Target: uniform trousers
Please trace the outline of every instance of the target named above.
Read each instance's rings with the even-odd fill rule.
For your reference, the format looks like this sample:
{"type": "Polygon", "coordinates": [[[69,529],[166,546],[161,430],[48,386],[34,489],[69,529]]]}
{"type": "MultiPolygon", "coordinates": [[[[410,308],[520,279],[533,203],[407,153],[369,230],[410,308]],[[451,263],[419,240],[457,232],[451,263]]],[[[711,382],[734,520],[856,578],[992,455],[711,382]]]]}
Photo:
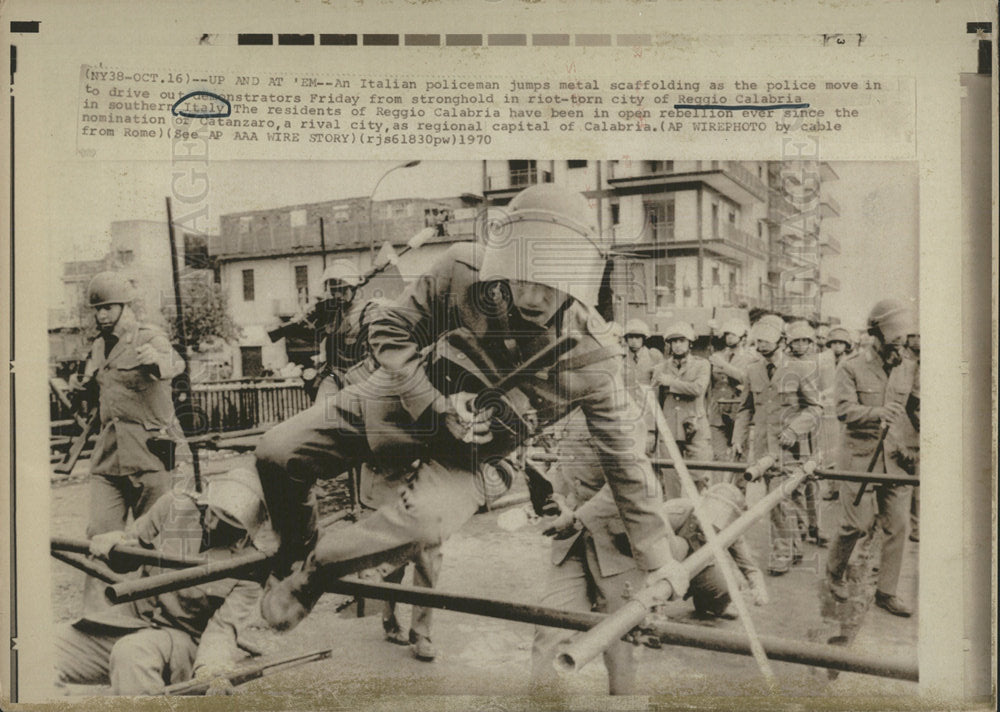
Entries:
{"type": "MultiPolygon", "coordinates": [[[[296,550],[304,555],[316,531],[316,502],[310,490],[318,477],[331,478],[372,458],[367,436],[362,402],[369,389],[351,386],[273,428],[262,437],[256,452],[258,470],[272,522],[287,557],[296,550]]],[[[430,452],[448,454],[443,436],[435,447],[421,448],[421,441],[415,438],[412,445],[380,458],[380,466],[400,467],[422,457],[417,469],[406,476],[394,496],[361,521],[323,536],[315,546],[315,562],[320,565],[383,551],[412,542],[437,547],[468,520],[484,502],[481,485],[468,467],[428,457],[430,452]]],[[[385,423],[386,433],[402,425],[385,423]]],[[[452,452],[458,443],[451,441],[452,452]]]]}
{"type": "MultiPolygon", "coordinates": [[[[161,470],[142,472],[126,475],[113,475],[91,474],[89,489],[89,515],[86,533],[87,539],[107,532],[125,530],[130,510],[134,519],[149,510],[159,497],[171,491],[171,473],[161,470]]],[[[104,597],[105,584],[92,577],[86,577],[84,585],[84,615],[92,615],[110,608],[104,597]]]]}
{"type": "Polygon", "coordinates": [[[79,623],[60,626],[55,635],[56,667],[59,682],[71,684],[110,684],[114,695],[161,695],[166,685],[190,680],[198,646],[188,633],[174,628],[146,628],[135,630],[112,628],[95,624],[79,623]]]}
{"type": "MultiPolygon", "coordinates": [[[[806,500],[804,488],[800,485],[777,504],[770,512],[770,552],[768,566],[769,570],[781,572],[787,571],[793,564],[796,556],[801,553],[803,534],[803,526],[807,519],[806,512],[806,500]]],[[[788,476],[776,476],[769,479],[767,487],[769,492],[782,487],[788,480],[788,476]]]]}
{"type": "MultiPolygon", "coordinates": [[[[585,531],[573,545],[565,559],[558,565],[549,568],[540,605],[566,610],[588,612],[593,610],[611,613],[622,607],[627,583],[633,592],[640,590],[646,575],[637,568],[609,576],[601,576],[592,535],[585,531]]],[[[559,648],[573,638],[576,633],[565,629],[536,626],[532,651],[532,684],[549,695],[561,679],[553,664],[559,648]]],[[[614,694],[634,694],[636,673],[633,648],[631,644],[618,640],[603,653],[609,677],[609,693],[614,694]]]]}
{"type": "MultiPolygon", "coordinates": [[[[842,579],[856,545],[871,536],[872,528],[877,524],[884,533],[877,587],[877,591],[889,595],[895,595],[901,571],[909,512],[911,487],[884,485],[868,487],[858,506],[853,505],[862,483],[840,482],[840,508],[841,518],[837,533],[831,544],[827,565],[828,574],[835,580],[842,579]]],[[[842,460],[844,469],[866,471],[872,454],[848,454],[842,460]]],[[[880,455],[872,473],[885,473],[887,458],[880,455]]],[[[901,470],[893,470],[893,474],[902,474],[901,470]]],[[[890,468],[895,466],[890,462],[890,468]]]]}

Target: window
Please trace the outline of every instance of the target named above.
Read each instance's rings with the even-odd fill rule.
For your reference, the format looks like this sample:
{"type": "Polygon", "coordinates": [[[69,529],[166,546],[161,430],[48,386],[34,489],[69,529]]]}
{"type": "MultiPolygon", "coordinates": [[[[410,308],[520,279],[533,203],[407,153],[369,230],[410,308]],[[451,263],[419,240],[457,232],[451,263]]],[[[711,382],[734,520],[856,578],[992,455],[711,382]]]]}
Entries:
{"type": "Polygon", "coordinates": [[[338,208],[334,211],[334,221],[339,223],[349,221],[350,213],[348,207],[344,207],[338,208]]]}
{"type": "Polygon", "coordinates": [[[672,199],[666,201],[644,203],[645,218],[651,232],[652,239],[656,241],[673,240],[674,216],[674,203],[672,199]]]}
{"type": "Polygon", "coordinates": [[[294,274],[296,291],[298,302],[303,305],[307,305],[309,302],[308,265],[296,265],[294,268],[294,274]]]}
{"type": "Polygon", "coordinates": [[[671,173],[674,169],[674,161],[647,161],[647,163],[650,173],[671,173]]]}
{"type": "Polygon", "coordinates": [[[757,224],[757,232],[758,238],[762,238],[763,236],[763,221],[758,221],[757,224]]]}
{"type": "Polygon", "coordinates": [[[616,226],[620,224],[620,204],[616,203],[612,203],[610,206],[611,214],[611,219],[612,225],[616,226]]]}
{"type": "Polygon", "coordinates": [[[239,218],[239,233],[249,233],[251,229],[253,219],[252,216],[243,216],[239,218]]]}
{"type": "Polygon", "coordinates": [[[537,162],[534,160],[509,160],[508,164],[510,179],[510,187],[514,188],[519,187],[524,187],[536,184],[538,182],[538,175],[537,162]]]}
{"type": "Polygon", "coordinates": [[[307,211],[304,209],[298,209],[290,212],[290,223],[292,228],[307,226],[307,211]]]}
{"type": "Polygon", "coordinates": [[[720,275],[720,270],[718,266],[712,266],[712,282],[713,286],[718,286],[721,284],[720,275]]]}
{"type": "Polygon", "coordinates": [[[243,301],[247,302],[251,302],[255,300],[254,279],[254,269],[247,269],[242,271],[243,297],[243,301]]]}
{"type": "Polygon", "coordinates": [[[676,265],[673,261],[663,260],[656,265],[656,287],[668,290],[671,294],[675,291],[676,283],[676,265]]]}
{"type": "Polygon", "coordinates": [[[713,203],[711,207],[711,234],[712,238],[718,239],[719,235],[719,206],[717,203],[713,203]]]}
{"type": "Polygon", "coordinates": [[[262,351],[262,347],[258,346],[245,346],[240,348],[241,358],[242,374],[243,378],[260,378],[263,372],[262,351]]]}
{"type": "Polygon", "coordinates": [[[119,250],[117,253],[117,258],[120,263],[124,265],[131,264],[134,260],[134,250],[119,250]]]}
{"type": "Polygon", "coordinates": [[[585,168],[589,162],[586,160],[568,160],[567,162],[569,170],[570,169],[585,168]]]}

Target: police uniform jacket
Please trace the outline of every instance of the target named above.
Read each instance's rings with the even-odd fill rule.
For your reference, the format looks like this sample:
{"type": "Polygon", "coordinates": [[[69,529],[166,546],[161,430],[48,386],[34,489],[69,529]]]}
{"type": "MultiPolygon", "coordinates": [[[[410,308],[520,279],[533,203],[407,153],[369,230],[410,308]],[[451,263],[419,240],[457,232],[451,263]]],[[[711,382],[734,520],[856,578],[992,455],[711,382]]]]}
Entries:
{"type": "Polygon", "coordinates": [[[896,459],[904,469],[912,474],[916,474],[916,467],[920,451],[919,412],[920,395],[919,386],[919,360],[914,357],[906,357],[899,366],[893,368],[888,378],[886,389],[886,402],[896,402],[905,407],[906,414],[894,420],[889,429],[885,443],[885,451],[888,457],[896,459]]]}
{"type": "MultiPolygon", "coordinates": [[[[113,606],[106,611],[77,620],[74,624],[78,629],[100,631],[151,628],[172,628],[184,631],[199,644],[193,668],[195,672],[205,669],[216,671],[230,667],[240,656],[236,645],[253,619],[261,591],[258,583],[238,579],[222,579],[113,606]]],[[[134,531],[140,543],[172,556],[204,557],[213,562],[222,562],[257,551],[249,540],[229,546],[212,546],[210,540],[204,541],[200,508],[193,494],[175,492],[160,497],[148,512],[134,522],[134,531]]],[[[141,577],[158,575],[169,570],[147,565],[140,569],[141,577]]]]}
{"type": "Polygon", "coordinates": [[[768,378],[767,359],[761,358],[748,365],[746,391],[735,420],[733,442],[742,442],[751,423],[755,426],[751,448],[755,459],[769,454],[780,462],[807,456],[810,452],[810,437],[820,426],[822,414],[814,364],[789,357],[784,351],[778,351],[771,362],[774,366],[772,377],[768,378]],[[797,452],[786,451],[779,444],[779,435],[787,429],[793,433],[797,441],[797,452]]]}
{"type": "MultiPolygon", "coordinates": [[[[607,482],[599,497],[617,504],[640,565],[647,570],[661,566],[671,559],[664,522],[658,511],[661,490],[644,453],[645,435],[637,409],[625,392],[621,371],[621,348],[607,323],[591,308],[562,294],[552,305],[519,305],[515,284],[512,309],[501,315],[483,303],[483,286],[477,280],[483,251],[472,243],[457,243],[427,273],[410,285],[394,304],[379,306],[369,326],[369,347],[380,368],[365,384],[364,419],[369,445],[376,454],[389,441],[404,442],[409,436],[417,446],[427,438],[412,430],[412,423],[419,422],[441,392],[430,381],[426,366],[430,348],[443,333],[459,328],[468,330],[506,373],[567,334],[579,341],[555,366],[519,380],[517,386],[530,404],[540,430],[580,408],[586,421],[607,482]]],[[[434,454],[446,458],[447,447],[434,454]]]]}
{"type": "Polygon", "coordinates": [[[140,472],[164,470],[165,464],[150,448],[150,440],[165,442],[176,459],[188,453],[182,430],[176,417],[172,400],[172,378],[183,370],[183,359],[172,349],[165,333],[156,327],[138,323],[131,309],[125,307],[113,331],[113,344],[106,355],[106,342],[103,336],[95,340],[85,370],[85,378],[95,378],[99,386],[99,408],[101,427],[91,458],[91,473],[105,475],[126,475],[140,472]],[[150,365],[139,364],[137,348],[146,344],[152,345],[159,356],[157,363],[150,365]]]}
{"type": "Polygon", "coordinates": [[[710,425],[719,426],[724,425],[723,415],[729,416],[735,412],[742,394],[743,385],[746,375],[747,355],[745,349],[735,348],[727,348],[717,352],[710,357],[711,375],[711,389],[708,409],[710,425]],[[732,407],[720,401],[731,401],[732,407]]]}
{"type": "Polygon", "coordinates": [[[835,378],[835,392],[837,416],[845,424],[844,441],[846,453],[854,456],[869,455],[874,452],[880,435],[881,419],[874,411],[884,405],[888,375],[885,363],[874,347],[870,346],[842,359],[838,366],[835,378]]]}
{"type": "Polygon", "coordinates": [[[707,360],[689,353],[680,362],[671,356],[666,356],[656,369],[654,383],[660,377],[667,375],[674,377],[674,383],[668,387],[660,385],[660,397],[663,413],[674,438],[678,440],[685,439],[684,421],[690,422],[697,428],[707,428],[706,396],[710,382],[711,367],[707,360]]]}

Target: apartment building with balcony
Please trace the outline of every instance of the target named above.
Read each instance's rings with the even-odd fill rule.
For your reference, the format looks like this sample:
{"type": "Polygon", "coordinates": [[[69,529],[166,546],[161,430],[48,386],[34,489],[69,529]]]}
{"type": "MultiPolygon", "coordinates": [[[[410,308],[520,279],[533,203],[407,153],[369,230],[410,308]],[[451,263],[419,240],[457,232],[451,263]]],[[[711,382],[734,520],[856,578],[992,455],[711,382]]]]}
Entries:
{"type": "Polygon", "coordinates": [[[386,242],[398,248],[426,227],[435,227],[436,233],[424,246],[401,257],[398,268],[371,282],[359,298],[396,296],[407,278],[423,273],[452,242],[473,239],[479,196],[467,196],[436,200],[408,198],[371,202],[367,196],[288,206],[221,215],[219,236],[209,244],[209,252],[219,265],[220,278],[232,318],[243,332],[233,357],[234,377],[254,376],[264,369],[278,371],[292,361],[306,365],[317,349],[314,343],[286,343],[285,338],[272,344],[266,331],[304,312],[321,297],[323,266],[334,259],[347,259],[355,264],[360,275],[369,269],[376,253],[386,242]]]}
{"type": "MultiPolygon", "coordinates": [[[[819,228],[823,218],[840,212],[833,198],[820,190],[820,199],[806,205],[791,185],[781,186],[783,164],[770,162],[635,160],[513,160],[483,162],[484,193],[490,205],[503,205],[526,186],[550,182],[584,192],[594,209],[593,220],[614,259],[613,288],[615,295],[614,310],[617,320],[637,316],[659,324],[673,318],[689,319],[706,332],[709,320],[755,309],[777,310],[790,315],[820,319],[820,291],[839,288],[835,279],[822,274],[822,255],[840,250],[838,241],[819,228]],[[815,248],[815,259],[811,259],[809,248],[815,248]]],[[[816,186],[837,177],[828,164],[816,163],[797,171],[786,170],[785,179],[812,180],[811,172],[817,172],[816,186]]]]}
{"type": "Polygon", "coordinates": [[[828,221],[840,215],[840,207],[830,190],[830,184],[840,178],[829,163],[816,161],[772,162],[768,168],[769,204],[768,216],[769,264],[769,280],[773,286],[773,308],[789,316],[819,321],[824,319],[822,304],[823,295],[840,289],[840,280],[824,271],[824,257],[841,253],[840,242],[830,229],[828,221]]]}

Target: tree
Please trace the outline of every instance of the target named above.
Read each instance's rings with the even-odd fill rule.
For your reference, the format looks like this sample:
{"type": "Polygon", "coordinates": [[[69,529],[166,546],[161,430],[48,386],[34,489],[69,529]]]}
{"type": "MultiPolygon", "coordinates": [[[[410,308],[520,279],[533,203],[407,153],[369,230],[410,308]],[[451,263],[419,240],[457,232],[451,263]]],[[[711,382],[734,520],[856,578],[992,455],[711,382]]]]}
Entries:
{"type": "MultiPolygon", "coordinates": [[[[241,331],[229,314],[226,296],[219,285],[211,281],[199,279],[182,280],[181,289],[187,346],[193,350],[198,351],[213,340],[231,341],[239,338],[241,331]]],[[[170,337],[176,343],[180,338],[176,331],[175,310],[172,305],[165,305],[161,311],[168,326],[170,337]]]]}

